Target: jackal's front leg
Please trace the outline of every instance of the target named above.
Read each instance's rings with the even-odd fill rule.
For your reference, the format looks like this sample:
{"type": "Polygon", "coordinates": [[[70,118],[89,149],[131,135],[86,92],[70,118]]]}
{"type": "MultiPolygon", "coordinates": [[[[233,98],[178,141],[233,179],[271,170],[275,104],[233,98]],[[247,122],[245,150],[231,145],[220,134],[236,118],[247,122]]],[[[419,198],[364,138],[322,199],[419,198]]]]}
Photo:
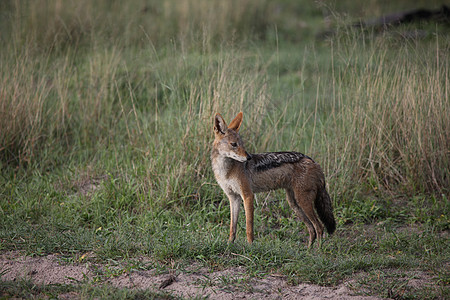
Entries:
{"type": "Polygon", "coordinates": [[[234,242],[236,235],[238,218],[240,206],[241,197],[237,194],[230,194],[226,196],[228,196],[230,203],[230,218],[231,216],[230,229],[229,242],[234,242]]]}
{"type": "Polygon", "coordinates": [[[247,192],[249,193],[244,193],[242,196],[244,201],[244,205],[246,220],[246,231],[247,239],[250,244],[253,242],[254,238],[253,224],[254,222],[254,196],[252,192],[247,192]]]}

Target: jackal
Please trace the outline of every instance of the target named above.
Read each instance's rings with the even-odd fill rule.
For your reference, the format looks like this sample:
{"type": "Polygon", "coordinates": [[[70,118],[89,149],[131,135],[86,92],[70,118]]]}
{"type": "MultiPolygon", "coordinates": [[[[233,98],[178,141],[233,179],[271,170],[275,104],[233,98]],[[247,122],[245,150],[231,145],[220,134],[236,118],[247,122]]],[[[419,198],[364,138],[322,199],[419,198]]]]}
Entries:
{"type": "Polygon", "coordinates": [[[243,142],[238,132],[242,122],[243,115],[241,111],[228,126],[220,114],[216,114],[214,120],[214,130],[215,136],[211,156],[213,170],[217,181],[229,199],[231,215],[229,242],[235,241],[240,202],[243,198],[246,220],[246,233],[248,242],[252,243],[254,239],[253,225],[254,211],[254,193],[285,188],[288,202],[295,213],[307,226],[309,233],[308,248],[313,244],[316,238],[320,241],[323,235],[323,226],[319,219],[323,222],[329,234],[335,232],[336,224],[333,214],[331,200],[325,185],[325,178],[321,168],[313,159],[301,153],[295,152],[273,152],[253,154],[246,152],[243,142]]]}

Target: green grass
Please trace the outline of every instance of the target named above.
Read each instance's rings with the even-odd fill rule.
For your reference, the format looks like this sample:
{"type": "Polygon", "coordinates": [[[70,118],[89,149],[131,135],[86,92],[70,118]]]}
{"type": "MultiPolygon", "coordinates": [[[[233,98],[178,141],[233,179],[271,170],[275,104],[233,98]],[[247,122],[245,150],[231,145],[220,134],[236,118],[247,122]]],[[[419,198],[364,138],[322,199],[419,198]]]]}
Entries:
{"type": "MultiPolygon", "coordinates": [[[[242,4],[222,3],[220,12],[215,1],[149,1],[136,0],[125,3],[102,1],[77,1],[61,7],[57,2],[2,2],[0,23],[2,47],[0,60],[0,251],[20,250],[29,255],[60,253],[74,262],[84,253],[93,252],[96,261],[118,260],[131,261],[140,255],[149,256],[168,270],[173,260],[184,266],[196,261],[215,270],[244,265],[249,278],[280,271],[291,283],[306,282],[332,286],[363,273],[354,286],[384,297],[417,298],[447,298],[449,293],[449,163],[450,131],[448,25],[423,23],[406,25],[378,33],[341,26],[362,17],[377,15],[410,6],[388,7],[375,0],[363,8],[345,1],[318,7],[303,1],[246,1],[242,4]],[[251,246],[245,244],[242,214],[236,244],[226,244],[229,219],[228,203],[212,175],[209,158],[214,112],[220,112],[229,121],[239,110],[244,112],[242,135],[250,152],[296,150],[316,158],[325,172],[338,223],[337,234],[325,240],[321,249],[306,250],[307,231],[294,217],[281,191],[258,196],[256,208],[256,242],[251,246]],[[404,284],[416,271],[428,274],[437,288],[404,292],[404,284]],[[324,40],[314,36],[327,28],[322,18],[329,15],[336,34],[324,40]],[[418,29],[428,32],[422,39],[410,39],[402,33],[418,29]]],[[[36,288],[24,282],[32,295],[60,292],[53,287],[36,288]]],[[[19,296],[20,284],[4,283],[7,294],[19,296]]],[[[247,283],[225,278],[223,285],[234,284],[248,290],[247,283]]],[[[123,291],[123,298],[134,297],[133,291],[123,291]]],[[[107,287],[98,293],[110,293],[107,287]]]]}
{"type": "Polygon", "coordinates": [[[42,286],[38,286],[28,281],[23,280],[23,281],[16,283],[6,282],[0,281],[0,288],[2,292],[1,297],[5,299],[20,297],[26,299],[59,298],[58,296],[63,295],[70,298],[85,299],[90,299],[94,298],[101,299],[182,299],[179,297],[174,296],[167,292],[155,292],[126,289],[120,289],[107,286],[97,286],[87,283],[82,284],[76,287],[69,285],[63,285],[55,284],[42,286]]]}

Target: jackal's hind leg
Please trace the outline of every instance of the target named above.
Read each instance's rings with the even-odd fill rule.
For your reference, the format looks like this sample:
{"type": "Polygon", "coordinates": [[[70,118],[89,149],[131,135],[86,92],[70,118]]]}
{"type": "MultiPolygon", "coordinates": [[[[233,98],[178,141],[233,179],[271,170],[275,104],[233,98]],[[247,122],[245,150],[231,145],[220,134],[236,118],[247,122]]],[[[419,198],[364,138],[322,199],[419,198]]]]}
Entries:
{"type": "Polygon", "coordinates": [[[293,190],[289,189],[286,189],[286,192],[287,200],[290,206],[294,211],[296,215],[300,218],[300,220],[304,222],[308,230],[309,234],[309,239],[308,248],[311,247],[311,246],[316,238],[316,231],[313,225],[310,220],[306,215],[295,199],[295,195],[293,190]]]}
{"type": "MultiPolygon", "coordinates": [[[[319,220],[315,211],[314,204],[317,192],[315,190],[305,191],[299,189],[295,189],[294,192],[295,199],[298,204],[301,208],[308,219],[309,219],[313,226],[320,246],[324,228],[322,224],[319,220]]],[[[309,246],[311,246],[314,240],[312,240],[309,246]]]]}

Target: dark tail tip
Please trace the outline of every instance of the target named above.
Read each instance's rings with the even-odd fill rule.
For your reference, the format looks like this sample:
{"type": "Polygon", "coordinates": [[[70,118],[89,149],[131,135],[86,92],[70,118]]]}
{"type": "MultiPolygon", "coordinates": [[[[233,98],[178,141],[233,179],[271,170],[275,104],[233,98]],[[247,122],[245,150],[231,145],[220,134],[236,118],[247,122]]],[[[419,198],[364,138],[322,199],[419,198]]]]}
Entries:
{"type": "Polygon", "coordinates": [[[333,212],[331,201],[331,199],[328,193],[325,188],[324,186],[321,191],[318,194],[315,201],[315,205],[318,215],[320,219],[324,224],[328,233],[331,234],[335,232],[336,228],[336,222],[334,217],[333,212]]]}

